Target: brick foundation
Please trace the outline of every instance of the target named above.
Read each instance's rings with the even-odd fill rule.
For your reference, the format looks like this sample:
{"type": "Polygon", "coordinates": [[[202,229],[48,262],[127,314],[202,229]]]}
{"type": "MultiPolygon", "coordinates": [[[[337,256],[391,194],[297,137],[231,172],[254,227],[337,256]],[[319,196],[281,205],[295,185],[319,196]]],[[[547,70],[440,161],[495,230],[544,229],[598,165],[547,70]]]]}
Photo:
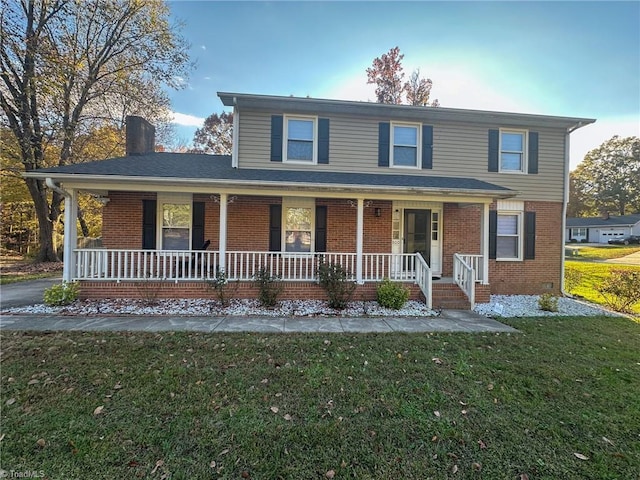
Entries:
{"type": "MultiPolygon", "coordinates": [[[[152,282],[147,281],[135,282],[99,282],[83,281],[81,284],[80,299],[121,298],[144,298],[150,296],[157,298],[214,298],[215,292],[204,282],[168,282],[164,281],[152,282]]],[[[285,300],[301,299],[328,300],[325,292],[316,282],[283,282],[285,289],[278,299],[285,300]]],[[[229,294],[232,298],[247,299],[257,299],[259,290],[250,282],[230,282],[228,289],[229,294]]],[[[376,300],[376,283],[370,282],[363,285],[358,285],[351,299],[355,301],[366,300],[376,300]]],[[[424,297],[418,286],[412,283],[405,283],[404,286],[410,288],[410,299],[423,301],[424,297]]]]}

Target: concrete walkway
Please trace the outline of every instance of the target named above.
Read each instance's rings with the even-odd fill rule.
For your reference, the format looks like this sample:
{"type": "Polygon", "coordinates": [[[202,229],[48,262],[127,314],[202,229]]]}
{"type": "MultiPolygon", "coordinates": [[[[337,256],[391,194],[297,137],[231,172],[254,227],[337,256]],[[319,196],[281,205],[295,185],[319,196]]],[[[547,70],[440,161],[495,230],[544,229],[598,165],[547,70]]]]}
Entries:
{"type": "Polygon", "coordinates": [[[67,331],[142,331],[147,332],[170,331],[194,331],[210,333],[231,332],[291,333],[295,332],[310,333],[371,333],[375,332],[384,333],[396,332],[411,333],[438,332],[518,332],[516,329],[470,311],[446,310],[438,317],[409,317],[405,318],[385,317],[357,318],[325,317],[302,317],[280,318],[258,317],[213,317],[129,316],[102,316],[90,317],[82,316],[4,315],[0,316],[0,330],[67,331]]]}

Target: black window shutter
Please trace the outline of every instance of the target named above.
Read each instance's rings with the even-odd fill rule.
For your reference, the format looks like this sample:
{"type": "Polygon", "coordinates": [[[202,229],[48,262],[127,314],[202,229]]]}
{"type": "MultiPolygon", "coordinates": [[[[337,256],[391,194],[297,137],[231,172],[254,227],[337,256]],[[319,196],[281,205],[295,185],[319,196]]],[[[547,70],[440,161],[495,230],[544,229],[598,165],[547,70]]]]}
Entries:
{"type": "Polygon", "coordinates": [[[327,228],[327,206],[316,206],[316,215],[315,219],[316,223],[315,236],[315,252],[326,252],[327,228]]]}
{"type": "Polygon", "coordinates": [[[529,132],[528,141],[528,174],[538,174],[538,132],[529,132]]]}
{"type": "Polygon", "coordinates": [[[432,169],[433,165],[433,127],[429,125],[422,125],[422,169],[432,169]]]}
{"type": "Polygon", "coordinates": [[[156,200],[143,200],[143,205],[142,246],[143,249],[156,249],[156,222],[157,204],[156,200]]]}
{"type": "Polygon", "coordinates": [[[390,140],[390,124],[387,122],[380,122],[379,125],[379,141],[378,162],[378,166],[383,167],[389,167],[390,140]]]}
{"type": "Polygon", "coordinates": [[[281,251],[281,238],[282,210],[282,206],[279,204],[269,205],[270,210],[269,211],[269,251],[281,251]]]}
{"type": "Polygon", "coordinates": [[[271,120],[271,161],[276,162],[282,162],[283,158],[283,115],[272,115],[271,120]]]}
{"type": "Polygon", "coordinates": [[[525,212],[525,225],[524,232],[525,236],[524,247],[524,259],[529,260],[535,259],[535,249],[536,227],[536,212],[525,212]]]}
{"type": "Polygon", "coordinates": [[[319,164],[329,164],[329,119],[323,118],[318,119],[318,156],[317,160],[319,164]]]}
{"type": "Polygon", "coordinates": [[[499,172],[498,164],[499,166],[499,130],[489,130],[488,135],[488,172],[499,172]]]}
{"type": "Polygon", "coordinates": [[[497,211],[493,210],[489,210],[489,259],[497,259],[497,211]]]}
{"type": "Polygon", "coordinates": [[[205,202],[193,202],[192,207],[192,250],[199,250],[203,248],[204,240],[205,202]]]}

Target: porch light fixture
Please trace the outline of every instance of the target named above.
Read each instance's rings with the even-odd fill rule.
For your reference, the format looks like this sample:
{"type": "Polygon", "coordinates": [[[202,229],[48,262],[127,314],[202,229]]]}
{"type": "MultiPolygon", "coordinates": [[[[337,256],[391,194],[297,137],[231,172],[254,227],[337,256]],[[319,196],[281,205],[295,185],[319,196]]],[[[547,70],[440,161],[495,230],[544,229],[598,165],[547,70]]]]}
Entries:
{"type": "Polygon", "coordinates": [[[109,197],[98,195],[93,196],[93,198],[103,206],[106,206],[110,199],[109,197]]]}
{"type": "Polygon", "coordinates": [[[374,213],[376,217],[381,217],[381,208],[377,207],[375,208],[374,209],[374,213]]]}

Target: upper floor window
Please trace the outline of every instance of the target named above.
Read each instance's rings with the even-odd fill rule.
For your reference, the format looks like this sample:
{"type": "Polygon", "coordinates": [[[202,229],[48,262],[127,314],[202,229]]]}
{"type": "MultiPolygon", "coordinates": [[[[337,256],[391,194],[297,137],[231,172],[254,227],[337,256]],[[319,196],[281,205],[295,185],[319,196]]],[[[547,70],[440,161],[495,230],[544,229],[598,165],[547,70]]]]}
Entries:
{"type": "Polygon", "coordinates": [[[526,154],[527,150],[526,143],[527,135],[527,131],[509,130],[500,130],[500,172],[510,172],[525,173],[527,170],[527,158],[526,154]]]}
{"type": "Polygon", "coordinates": [[[285,161],[293,162],[316,163],[317,159],[316,154],[317,150],[316,145],[316,122],[315,118],[305,117],[286,117],[284,138],[285,140],[285,161]]]}
{"type": "Polygon", "coordinates": [[[402,167],[409,167],[418,168],[419,135],[419,125],[392,124],[392,131],[391,160],[391,166],[402,167]]]}

